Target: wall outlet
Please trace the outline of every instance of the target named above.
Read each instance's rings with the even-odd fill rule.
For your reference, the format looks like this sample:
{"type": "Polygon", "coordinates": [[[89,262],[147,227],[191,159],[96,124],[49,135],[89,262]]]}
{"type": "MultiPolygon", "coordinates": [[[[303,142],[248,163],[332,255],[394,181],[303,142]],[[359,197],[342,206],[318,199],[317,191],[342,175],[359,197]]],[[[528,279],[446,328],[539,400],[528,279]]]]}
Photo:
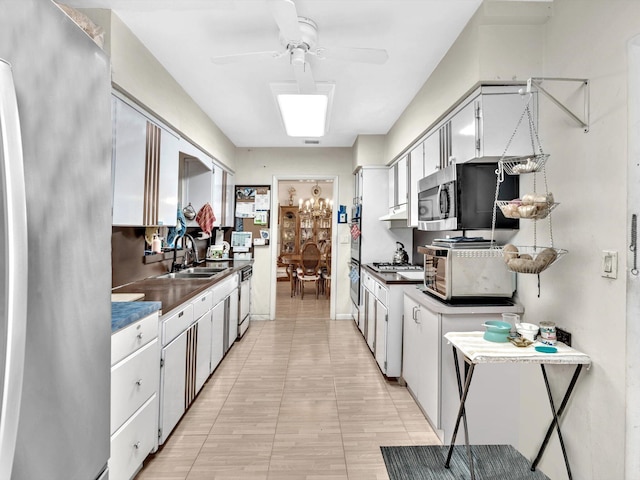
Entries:
{"type": "Polygon", "coordinates": [[[571,337],[572,337],[571,333],[567,332],[567,331],[560,328],[556,328],[556,335],[557,341],[561,342],[568,346],[571,346],[571,337]]]}

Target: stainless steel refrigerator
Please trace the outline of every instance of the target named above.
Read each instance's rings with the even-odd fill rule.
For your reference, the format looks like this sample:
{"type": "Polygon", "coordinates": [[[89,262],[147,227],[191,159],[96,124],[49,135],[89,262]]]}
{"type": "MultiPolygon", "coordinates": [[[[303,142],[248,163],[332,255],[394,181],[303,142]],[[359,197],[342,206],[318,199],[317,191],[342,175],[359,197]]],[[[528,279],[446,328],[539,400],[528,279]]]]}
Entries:
{"type": "Polygon", "coordinates": [[[53,3],[47,0],[0,0],[0,94],[2,155],[0,213],[0,480],[89,480],[106,478],[110,446],[109,431],[110,389],[110,322],[111,152],[110,63],[107,55],[53,3]]]}

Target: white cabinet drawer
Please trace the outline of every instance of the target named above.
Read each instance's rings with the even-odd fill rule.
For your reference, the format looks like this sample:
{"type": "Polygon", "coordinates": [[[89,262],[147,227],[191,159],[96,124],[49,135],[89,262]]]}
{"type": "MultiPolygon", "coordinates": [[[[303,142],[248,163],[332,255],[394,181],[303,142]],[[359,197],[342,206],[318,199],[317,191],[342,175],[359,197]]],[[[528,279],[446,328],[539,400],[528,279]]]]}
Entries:
{"type": "Polygon", "coordinates": [[[157,338],[133,354],[111,368],[111,435],[115,432],[128,418],[158,390],[160,361],[159,343],[157,338]]]}
{"type": "Polygon", "coordinates": [[[227,297],[233,290],[237,288],[238,284],[238,276],[234,274],[229,276],[229,277],[213,287],[213,306],[217,305],[220,301],[227,297]]]}
{"type": "Polygon", "coordinates": [[[162,320],[163,329],[162,344],[164,346],[168,344],[190,326],[194,322],[193,307],[190,303],[180,310],[171,315],[166,318],[163,315],[162,320]]]}
{"type": "Polygon", "coordinates": [[[208,290],[195,299],[192,303],[194,309],[193,314],[194,320],[198,319],[208,311],[212,308],[213,294],[211,290],[208,290]]]}
{"type": "Polygon", "coordinates": [[[132,353],[158,336],[158,312],[154,313],[114,333],[111,338],[111,365],[114,365],[132,353]]]}
{"type": "Polygon", "coordinates": [[[376,283],[375,284],[375,295],[377,299],[386,306],[388,305],[388,290],[380,284],[376,283]]]}
{"type": "Polygon", "coordinates": [[[374,285],[375,283],[372,277],[365,272],[364,272],[362,276],[363,286],[370,291],[373,291],[374,285]]]}
{"type": "Polygon", "coordinates": [[[111,437],[111,456],[109,460],[109,478],[116,480],[129,480],[139,469],[150,452],[154,450],[157,444],[158,400],[155,394],[148,402],[111,437]]]}

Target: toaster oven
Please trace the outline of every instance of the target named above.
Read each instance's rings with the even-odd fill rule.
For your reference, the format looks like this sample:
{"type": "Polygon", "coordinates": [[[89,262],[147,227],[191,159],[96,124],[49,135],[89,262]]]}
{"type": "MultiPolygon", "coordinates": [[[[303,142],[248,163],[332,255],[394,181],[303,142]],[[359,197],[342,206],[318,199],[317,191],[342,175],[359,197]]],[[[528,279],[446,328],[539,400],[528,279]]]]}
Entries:
{"type": "Polygon", "coordinates": [[[418,248],[419,252],[424,254],[424,283],[426,291],[444,300],[452,300],[458,298],[481,297],[512,297],[516,289],[516,275],[507,269],[500,250],[488,248],[481,249],[449,248],[430,245],[418,248]]]}

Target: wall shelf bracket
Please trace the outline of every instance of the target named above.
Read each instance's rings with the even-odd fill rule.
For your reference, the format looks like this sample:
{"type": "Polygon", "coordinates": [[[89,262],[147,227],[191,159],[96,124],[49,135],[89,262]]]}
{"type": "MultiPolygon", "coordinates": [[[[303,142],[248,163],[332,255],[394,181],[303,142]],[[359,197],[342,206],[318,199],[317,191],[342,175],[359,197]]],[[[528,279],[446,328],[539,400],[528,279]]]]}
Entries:
{"type": "Polygon", "coordinates": [[[527,93],[531,93],[533,88],[542,93],[579,125],[583,128],[585,133],[589,132],[590,112],[590,104],[589,83],[589,79],[563,78],[537,77],[532,77],[527,80],[527,93]],[[541,85],[543,81],[548,82],[570,82],[579,83],[583,94],[584,112],[581,118],[573,112],[560,101],[550,93],[541,85]]]}

